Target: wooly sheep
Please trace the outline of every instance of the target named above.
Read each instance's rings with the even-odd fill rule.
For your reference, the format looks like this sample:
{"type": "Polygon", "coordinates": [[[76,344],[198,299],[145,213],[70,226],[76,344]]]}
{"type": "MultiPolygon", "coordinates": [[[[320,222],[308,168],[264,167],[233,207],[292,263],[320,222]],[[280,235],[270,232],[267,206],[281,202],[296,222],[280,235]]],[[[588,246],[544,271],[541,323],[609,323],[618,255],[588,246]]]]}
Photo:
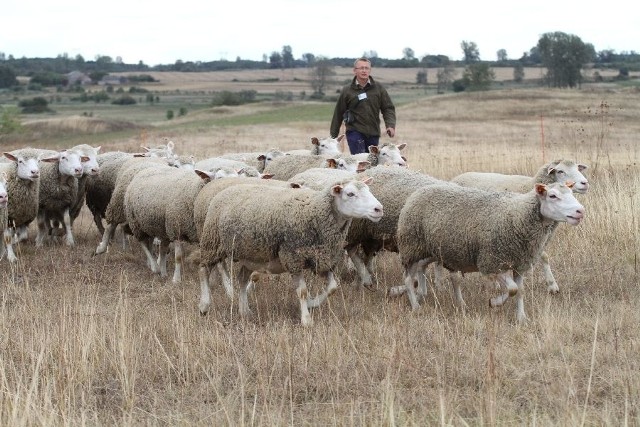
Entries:
{"type": "MultiPolygon", "coordinates": [[[[7,173],[7,190],[9,199],[13,201],[7,207],[8,226],[4,233],[12,238],[15,234],[15,241],[27,239],[27,226],[37,217],[40,188],[40,169],[38,161],[40,154],[38,150],[31,148],[24,148],[3,153],[5,162],[0,163],[0,172],[7,173]]],[[[7,255],[12,262],[16,260],[12,252],[7,255]]]]}
{"type": "Polygon", "coordinates": [[[40,158],[40,183],[38,212],[37,217],[38,229],[35,242],[38,247],[43,245],[45,239],[48,235],[47,218],[62,218],[65,235],[65,243],[72,247],[75,243],[72,233],[70,211],[77,198],[78,192],[78,178],[82,176],[83,172],[82,162],[88,161],[88,157],[80,154],[77,150],[65,150],[52,154],[46,154],[40,158]]]}
{"type": "MultiPolygon", "coordinates": [[[[240,283],[246,283],[245,290],[254,282],[249,280],[253,271],[277,274],[287,272],[291,273],[300,305],[302,325],[309,325],[313,322],[308,308],[318,305],[338,287],[331,269],[342,259],[344,241],[352,218],[366,218],[372,221],[379,221],[383,215],[383,207],[367,188],[368,181],[348,180],[319,191],[308,189],[290,189],[259,185],[241,184],[229,187],[216,195],[210,202],[200,239],[200,270],[201,296],[199,306],[201,313],[207,313],[210,303],[208,278],[214,266],[223,274],[223,282],[230,279],[224,263],[226,259],[232,260],[240,266],[238,275],[240,283]],[[304,275],[305,269],[327,277],[328,284],[322,295],[309,301],[304,275]],[[260,206],[256,208],[257,200],[260,206]]],[[[247,305],[240,309],[241,316],[250,313],[247,305]]]]}
{"type": "Polygon", "coordinates": [[[257,169],[261,174],[269,163],[269,162],[278,157],[284,156],[285,153],[276,149],[271,149],[266,152],[232,153],[227,153],[220,156],[220,158],[240,161],[257,169]]]}
{"type": "Polygon", "coordinates": [[[16,258],[11,245],[11,235],[6,233],[7,232],[8,218],[8,205],[7,176],[6,172],[0,172],[0,231],[3,237],[0,241],[0,261],[4,257],[5,253],[8,253],[8,258],[10,262],[14,262],[16,258]]]}
{"type": "MultiPolygon", "coordinates": [[[[582,174],[588,166],[569,160],[558,159],[541,166],[535,176],[512,175],[495,173],[467,172],[457,176],[451,180],[460,185],[494,191],[509,191],[523,193],[528,192],[535,183],[549,184],[554,182],[565,183],[569,181],[574,182],[573,189],[574,193],[586,193],[589,188],[588,179],[582,174]]],[[[558,293],[560,289],[553,274],[547,252],[542,252],[541,260],[548,292],[553,294],[558,293]]]]}
{"type": "Polygon", "coordinates": [[[141,243],[149,265],[153,272],[160,273],[161,277],[167,277],[166,264],[166,256],[170,243],[174,242],[175,257],[176,261],[173,278],[173,283],[181,282],[182,258],[182,242],[197,242],[193,211],[194,202],[198,193],[209,180],[213,177],[214,173],[197,170],[191,171],[172,168],[148,168],[137,173],[130,182],[125,193],[125,211],[127,223],[132,233],[141,243]],[[151,252],[154,238],[160,240],[160,251],[159,260],[157,264],[151,252]]]}
{"type": "Polygon", "coordinates": [[[104,229],[101,241],[96,249],[95,254],[102,254],[106,251],[118,225],[125,225],[126,221],[125,208],[124,204],[126,191],[128,186],[137,173],[147,168],[173,168],[167,164],[165,159],[142,157],[132,157],[124,162],[118,169],[112,193],[106,208],[104,217],[106,221],[107,225],[104,229]]]}
{"type": "MultiPolygon", "coordinates": [[[[523,301],[523,277],[539,259],[543,250],[560,222],[566,222],[572,225],[579,225],[585,214],[585,209],[576,199],[570,187],[574,184],[570,183],[536,184],[529,193],[493,192],[447,183],[422,187],[414,192],[407,200],[398,219],[397,239],[400,258],[405,271],[405,289],[412,307],[417,309],[418,305],[413,286],[415,281],[420,281],[420,272],[429,263],[438,262],[450,271],[463,273],[475,272],[496,277],[507,289],[506,293],[490,300],[490,306],[500,306],[511,296],[516,296],[516,317],[519,322],[526,320],[523,301]]],[[[458,282],[452,277],[457,300],[464,307],[458,282]]]]}
{"type": "Polygon", "coordinates": [[[297,174],[290,178],[288,182],[294,183],[306,188],[321,190],[332,184],[348,178],[356,178],[358,172],[349,171],[340,169],[326,168],[311,168],[297,174]]]}
{"type": "Polygon", "coordinates": [[[261,173],[258,169],[248,164],[238,160],[227,159],[220,157],[211,157],[195,162],[194,168],[203,171],[217,171],[224,167],[226,171],[231,169],[236,171],[238,175],[243,175],[249,177],[260,177],[261,173]]]}
{"type": "Polygon", "coordinates": [[[353,220],[347,236],[347,243],[345,247],[357,271],[362,286],[371,287],[374,270],[373,262],[376,254],[382,249],[397,253],[396,234],[398,218],[406,200],[415,190],[421,187],[444,182],[421,172],[401,167],[394,167],[378,166],[366,170],[362,175],[373,178],[373,182],[369,186],[372,193],[385,207],[385,214],[381,221],[376,224],[358,219],[353,220]]]}
{"type": "Polygon", "coordinates": [[[514,175],[495,173],[477,172],[467,172],[454,177],[451,181],[460,185],[478,188],[493,191],[507,191],[523,193],[530,191],[533,185],[537,183],[548,184],[555,182],[563,183],[570,181],[575,183],[573,189],[574,193],[587,193],[589,186],[588,180],[582,173],[587,169],[586,165],[569,160],[558,159],[545,164],[539,168],[538,172],[534,176],[514,175]]]}
{"type": "Polygon", "coordinates": [[[316,155],[328,157],[338,155],[342,153],[341,149],[345,135],[343,134],[335,138],[331,138],[331,137],[320,139],[316,137],[311,137],[312,149],[305,149],[289,150],[284,154],[291,155],[316,155]]]}
{"type": "Polygon", "coordinates": [[[407,167],[407,161],[402,155],[401,151],[405,149],[407,145],[406,143],[396,144],[390,142],[386,142],[377,146],[369,146],[369,153],[361,153],[353,155],[347,155],[339,156],[347,158],[352,157],[360,161],[366,161],[369,163],[369,167],[373,167],[381,165],[394,166],[400,166],[407,167]]]}
{"type": "MultiPolygon", "coordinates": [[[[293,154],[277,158],[270,162],[264,170],[264,174],[270,175],[275,179],[284,181],[288,180],[296,174],[311,168],[337,168],[337,158],[326,158],[322,156],[297,155],[293,154]]],[[[357,167],[361,166],[354,162],[342,162],[343,166],[349,167],[355,171],[357,167]]]]}

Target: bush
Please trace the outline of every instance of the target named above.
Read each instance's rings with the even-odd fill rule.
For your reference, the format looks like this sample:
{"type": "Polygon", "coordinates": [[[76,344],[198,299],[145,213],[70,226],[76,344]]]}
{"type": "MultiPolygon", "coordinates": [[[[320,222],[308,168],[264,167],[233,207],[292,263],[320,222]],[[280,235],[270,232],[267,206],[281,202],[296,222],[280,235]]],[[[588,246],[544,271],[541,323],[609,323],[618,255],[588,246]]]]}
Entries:
{"type": "Polygon", "coordinates": [[[22,130],[22,125],[19,119],[19,112],[17,108],[13,107],[9,107],[1,109],[0,120],[0,134],[4,134],[17,133],[22,130]]]}
{"type": "Polygon", "coordinates": [[[132,105],[137,103],[137,101],[132,97],[128,95],[124,95],[112,101],[112,104],[119,105],[132,105]]]}
{"type": "Polygon", "coordinates": [[[43,97],[36,97],[30,100],[23,100],[19,102],[19,106],[22,108],[22,113],[42,113],[52,111],[48,107],[48,101],[43,97]]]}
{"type": "Polygon", "coordinates": [[[174,117],[174,112],[173,110],[169,110],[166,112],[166,116],[167,120],[172,120],[174,117]]]}
{"type": "Polygon", "coordinates": [[[462,92],[466,90],[466,88],[465,83],[463,79],[456,79],[458,80],[454,80],[452,84],[452,88],[454,92],[462,92]]]}
{"type": "Polygon", "coordinates": [[[185,116],[187,113],[187,108],[185,107],[180,107],[178,115],[181,116],[185,116]]]}

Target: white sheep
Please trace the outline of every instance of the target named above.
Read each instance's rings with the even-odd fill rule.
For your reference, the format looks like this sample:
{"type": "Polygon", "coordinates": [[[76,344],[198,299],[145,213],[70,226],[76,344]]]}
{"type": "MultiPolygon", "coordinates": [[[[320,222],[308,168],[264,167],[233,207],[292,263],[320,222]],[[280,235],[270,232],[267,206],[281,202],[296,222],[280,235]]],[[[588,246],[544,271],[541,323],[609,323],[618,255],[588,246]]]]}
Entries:
{"type": "MultiPolygon", "coordinates": [[[[529,191],[535,183],[549,184],[555,182],[564,183],[571,181],[575,183],[572,188],[575,193],[586,193],[589,188],[589,181],[582,173],[587,169],[586,165],[569,160],[558,159],[542,165],[533,177],[528,176],[477,172],[467,172],[454,177],[451,181],[460,185],[494,191],[509,191],[523,193],[529,191]]],[[[543,252],[541,256],[541,262],[547,286],[548,292],[553,294],[558,293],[560,289],[554,276],[550,265],[548,253],[543,252]]]]}
{"type": "MultiPolygon", "coordinates": [[[[238,275],[240,283],[246,283],[245,288],[252,285],[251,275],[253,271],[277,274],[285,272],[291,273],[300,304],[302,325],[310,325],[313,321],[307,308],[318,305],[338,287],[331,269],[342,259],[344,240],[352,218],[367,218],[372,221],[379,221],[383,214],[382,206],[369,190],[367,185],[368,181],[349,180],[318,191],[307,189],[291,189],[249,184],[232,186],[218,193],[210,202],[200,239],[200,272],[201,294],[199,307],[201,313],[207,313],[210,303],[210,297],[208,280],[212,267],[218,267],[223,275],[223,281],[230,279],[224,263],[227,259],[232,260],[240,266],[238,275]],[[328,284],[323,295],[309,301],[304,274],[305,269],[327,277],[328,284]],[[259,199],[259,210],[254,206],[259,199]]],[[[247,306],[239,310],[243,316],[250,312],[247,306]]]]}
{"type": "Polygon", "coordinates": [[[15,262],[15,255],[13,252],[11,244],[11,235],[6,234],[8,223],[8,200],[9,200],[7,188],[7,173],[3,171],[4,172],[0,172],[0,232],[3,236],[0,242],[0,261],[4,257],[5,253],[9,252],[8,258],[11,262],[15,262]]]}
{"type": "Polygon", "coordinates": [[[83,172],[82,162],[89,161],[88,157],[75,150],[64,150],[50,155],[45,149],[40,160],[40,183],[38,212],[37,216],[38,230],[35,242],[37,247],[42,246],[50,228],[47,226],[48,218],[62,218],[65,234],[65,242],[69,247],[75,244],[72,231],[70,211],[77,198],[78,192],[78,178],[82,176],[83,172]]]}
{"type": "Polygon", "coordinates": [[[116,168],[115,182],[106,207],[104,217],[107,224],[102,235],[102,239],[95,251],[95,255],[106,252],[109,244],[113,237],[116,227],[120,225],[124,226],[126,222],[125,208],[124,203],[126,190],[131,181],[137,173],[147,168],[173,168],[166,163],[166,159],[143,157],[130,157],[116,168]]]}
{"type": "Polygon", "coordinates": [[[373,167],[381,165],[390,166],[401,166],[406,167],[407,163],[406,158],[402,156],[401,151],[405,149],[407,145],[406,143],[397,144],[390,142],[386,142],[377,146],[373,145],[369,147],[369,153],[347,154],[339,156],[341,158],[352,158],[357,161],[365,161],[369,163],[369,167],[373,167]]]}
{"type": "Polygon", "coordinates": [[[346,170],[329,168],[310,168],[295,175],[288,180],[288,182],[297,184],[302,187],[320,190],[325,188],[330,185],[349,178],[355,178],[359,172],[350,171],[346,170]]]}
{"type": "Polygon", "coordinates": [[[285,153],[276,149],[269,149],[268,151],[264,152],[231,153],[227,153],[220,156],[220,158],[240,161],[248,165],[256,168],[261,174],[269,163],[269,162],[278,157],[284,156],[285,153]]]}
{"type": "Polygon", "coordinates": [[[328,157],[336,156],[342,153],[343,140],[345,136],[343,133],[336,138],[329,137],[321,139],[314,137],[311,138],[311,142],[313,146],[311,149],[303,149],[289,150],[284,154],[291,155],[318,155],[328,157]]]}
{"type": "MultiPolygon", "coordinates": [[[[12,201],[7,210],[8,220],[8,226],[5,231],[4,240],[11,242],[18,242],[27,238],[27,226],[37,217],[40,188],[40,169],[38,161],[41,152],[32,148],[25,148],[3,153],[6,162],[0,163],[0,171],[7,173],[7,186],[8,196],[12,201]]],[[[15,262],[16,258],[11,246],[7,246],[8,258],[11,262],[15,262]]]]}
{"type": "Polygon", "coordinates": [[[260,177],[261,173],[258,169],[242,161],[218,157],[212,157],[204,159],[195,162],[194,169],[205,171],[216,171],[222,168],[228,171],[231,170],[235,170],[237,174],[249,177],[260,177]]]}
{"type": "MultiPolygon", "coordinates": [[[[545,247],[560,222],[578,225],[584,217],[585,209],[575,198],[571,189],[572,183],[536,184],[529,193],[493,192],[448,183],[425,186],[415,191],[407,200],[398,219],[397,238],[399,255],[405,272],[405,286],[412,308],[419,307],[413,286],[416,281],[420,282],[423,268],[430,263],[437,262],[450,271],[464,273],[479,272],[485,275],[494,275],[507,288],[507,292],[490,300],[491,306],[500,306],[511,296],[515,296],[517,301],[516,316],[518,322],[526,320],[523,301],[523,277],[539,259],[545,247]]],[[[460,304],[464,307],[458,281],[452,276],[456,297],[460,304]]]]}

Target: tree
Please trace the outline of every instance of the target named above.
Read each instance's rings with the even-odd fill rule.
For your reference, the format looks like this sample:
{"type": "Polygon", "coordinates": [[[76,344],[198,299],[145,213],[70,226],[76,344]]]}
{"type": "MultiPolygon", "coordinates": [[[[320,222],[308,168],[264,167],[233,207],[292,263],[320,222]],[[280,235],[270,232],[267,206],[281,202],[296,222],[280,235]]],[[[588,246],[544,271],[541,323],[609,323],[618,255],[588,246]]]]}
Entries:
{"type": "Polygon", "coordinates": [[[462,78],[465,88],[474,91],[485,90],[489,89],[492,82],[495,78],[495,73],[490,67],[488,63],[477,62],[467,66],[463,74],[463,78],[462,78]]]}
{"type": "Polygon", "coordinates": [[[294,60],[291,46],[285,45],[282,49],[282,67],[285,68],[293,68],[294,62],[294,60]]]}
{"type": "Polygon", "coordinates": [[[538,42],[537,47],[541,57],[542,65],[547,68],[546,78],[547,84],[551,87],[567,87],[571,88],[578,87],[582,81],[582,75],[581,70],[585,64],[595,59],[595,50],[592,44],[586,44],[577,36],[560,32],[544,33],[538,42]]]}
{"type": "Polygon", "coordinates": [[[313,97],[320,97],[324,96],[324,91],[328,81],[329,77],[336,74],[334,70],[333,65],[329,59],[324,57],[316,57],[315,63],[310,72],[311,84],[313,91],[313,97]]]}
{"type": "Polygon", "coordinates": [[[441,94],[445,92],[446,89],[450,86],[453,81],[453,78],[455,74],[455,69],[451,63],[447,63],[444,67],[438,70],[436,78],[437,80],[437,93],[441,94]]]}
{"type": "Polygon", "coordinates": [[[508,60],[508,58],[507,51],[504,49],[499,49],[496,53],[498,63],[499,62],[504,62],[508,60]]]}
{"type": "Polygon", "coordinates": [[[12,67],[5,65],[0,65],[0,88],[7,88],[18,85],[18,81],[15,72],[12,67]]]}
{"type": "Polygon", "coordinates": [[[302,56],[303,61],[307,63],[307,66],[313,65],[315,61],[315,55],[311,53],[304,53],[302,56]]]}
{"type": "Polygon", "coordinates": [[[463,52],[464,58],[463,60],[465,64],[469,64],[480,61],[480,55],[479,50],[475,42],[462,41],[461,46],[463,52]]]}
{"type": "Polygon", "coordinates": [[[406,61],[413,61],[415,58],[415,54],[414,50],[408,47],[407,47],[403,49],[403,59],[406,61]]]}
{"type": "Polygon", "coordinates": [[[427,85],[428,79],[428,77],[427,70],[423,68],[423,69],[417,72],[416,79],[416,83],[419,85],[427,85]]]}
{"type": "Polygon", "coordinates": [[[524,80],[525,73],[524,72],[524,68],[522,62],[518,61],[514,66],[513,71],[513,78],[515,82],[520,83],[524,80]]]}
{"type": "Polygon", "coordinates": [[[279,52],[273,51],[270,56],[269,58],[270,68],[282,68],[283,63],[282,59],[282,55],[279,52]]]}

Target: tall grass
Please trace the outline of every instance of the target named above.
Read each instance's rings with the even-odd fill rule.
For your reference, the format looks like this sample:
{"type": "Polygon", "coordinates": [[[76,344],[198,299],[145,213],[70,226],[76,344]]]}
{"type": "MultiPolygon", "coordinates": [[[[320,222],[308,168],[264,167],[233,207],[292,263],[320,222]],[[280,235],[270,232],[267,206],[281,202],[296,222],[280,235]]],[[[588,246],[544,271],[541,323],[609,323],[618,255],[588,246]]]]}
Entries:
{"type": "MultiPolygon", "coordinates": [[[[406,142],[410,166],[445,180],[467,170],[531,174],[547,159],[569,157],[588,164],[591,191],[580,198],[588,213],[579,227],[560,226],[548,248],[561,294],[550,296],[538,267],[525,277],[525,308],[530,321],[517,326],[513,301],[492,310],[486,301],[496,293],[489,281],[471,273],[465,276],[463,292],[468,309],[458,311],[450,289],[434,289],[418,311],[411,311],[404,298],[386,298],[385,290],[400,283],[403,275],[395,253],[382,253],[377,259],[376,291],[357,289],[353,275],[343,275],[340,288],[325,305],[313,311],[314,327],[300,327],[297,301],[288,275],[264,277],[249,299],[255,317],[243,321],[221,287],[212,288],[213,303],[209,315],[199,317],[197,265],[186,265],[184,283],[177,285],[151,274],[136,243],[126,250],[114,244],[106,255],[91,256],[100,239],[87,211],[76,222],[77,246],[69,248],[56,244],[37,249],[32,242],[18,244],[19,264],[0,263],[0,425],[559,425],[636,425],[640,423],[640,373],[638,357],[640,330],[638,259],[639,246],[638,216],[640,177],[637,137],[640,107],[629,92],[532,90],[431,98],[398,108],[398,142],[406,142]]],[[[326,136],[329,119],[290,121],[281,111],[259,114],[280,119],[192,128],[150,130],[108,140],[103,148],[132,150],[167,135],[172,138],[179,152],[207,156],[230,151],[304,147],[312,136],[326,136]]],[[[316,278],[309,277],[312,294],[324,284],[316,278]]]]}

